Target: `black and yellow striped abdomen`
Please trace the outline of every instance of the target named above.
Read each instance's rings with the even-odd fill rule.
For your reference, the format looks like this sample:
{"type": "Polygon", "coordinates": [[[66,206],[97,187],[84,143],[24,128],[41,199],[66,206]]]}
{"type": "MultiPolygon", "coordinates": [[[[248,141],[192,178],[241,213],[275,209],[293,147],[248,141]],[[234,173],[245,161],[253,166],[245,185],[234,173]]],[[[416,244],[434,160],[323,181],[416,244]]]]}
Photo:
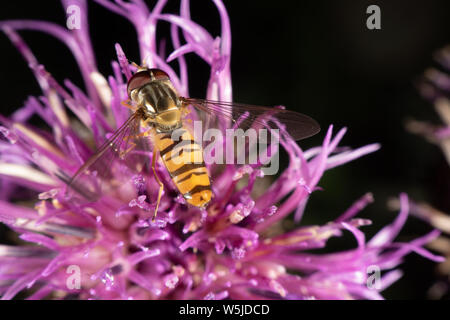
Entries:
{"type": "Polygon", "coordinates": [[[189,204],[199,207],[204,207],[210,202],[212,195],[210,180],[208,174],[203,158],[203,151],[201,146],[195,142],[191,133],[187,130],[182,128],[172,136],[172,133],[159,133],[155,135],[155,143],[162,159],[174,183],[189,204]]]}

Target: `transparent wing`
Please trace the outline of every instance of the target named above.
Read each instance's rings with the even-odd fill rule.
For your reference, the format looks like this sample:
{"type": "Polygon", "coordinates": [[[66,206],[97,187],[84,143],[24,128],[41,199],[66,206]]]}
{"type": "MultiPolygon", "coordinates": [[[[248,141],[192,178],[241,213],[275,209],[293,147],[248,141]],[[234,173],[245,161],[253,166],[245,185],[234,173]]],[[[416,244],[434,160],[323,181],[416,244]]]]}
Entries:
{"type": "Polygon", "coordinates": [[[239,128],[246,129],[256,126],[274,128],[278,128],[278,123],[283,125],[288,133],[296,140],[300,140],[317,134],[320,130],[320,126],[315,120],[308,116],[300,113],[283,109],[259,106],[235,103],[191,98],[180,98],[185,105],[191,105],[197,109],[207,113],[210,117],[217,118],[225,118],[230,120],[234,123],[237,123],[239,128]]]}
{"type": "Polygon", "coordinates": [[[74,191],[89,201],[95,201],[103,195],[112,193],[119,188],[126,187],[127,184],[131,184],[132,176],[148,169],[150,151],[148,138],[140,136],[140,122],[141,118],[140,114],[136,112],[104,143],[77,171],[70,179],[67,174],[61,172],[57,173],[60,179],[66,182],[70,191],[74,191]]]}

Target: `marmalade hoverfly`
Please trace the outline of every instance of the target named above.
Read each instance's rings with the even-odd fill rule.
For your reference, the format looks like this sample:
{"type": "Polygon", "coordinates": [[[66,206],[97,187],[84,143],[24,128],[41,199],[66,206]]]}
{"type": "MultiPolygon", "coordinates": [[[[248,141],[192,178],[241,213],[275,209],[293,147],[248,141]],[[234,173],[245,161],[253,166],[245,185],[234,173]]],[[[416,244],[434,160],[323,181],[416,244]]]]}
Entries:
{"type": "Polygon", "coordinates": [[[185,125],[184,120],[188,110],[188,106],[192,106],[198,111],[217,117],[223,117],[235,123],[239,119],[239,128],[246,129],[259,122],[266,127],[268,122],[260,120],[262,116],[268,114],[284,126],[286,131],[296,140],[309,137],[319,132],[320,128],[316,121],[305,115],[288,110],[234,103],[181,97],[175,89],[166,73],[159,69],[151,69],[139,67],[137,71],[128,81],[127,88],[130,104],[123,102],[124,105],[133,110],[132,114],[121,127],[117,129],[110,139],[103,144],[92,157],[87,160],[70,179],[65,179],[69,187],[90,200],[96,200],[100,194],[97,187],[93,186],[88,177],[110,169],[113,159],[120,157],[134,173],[149,163],[149,154],[152,154],[152,168],[156,181],[159,185],[159,191],[153,217],[154,222],[158,210],[164,186],[155,169],[157,151],[173,182],[188,204],[198,207],[205,207],[211,201],[212,195],[210,178],[202,156],[202,146],[195,142],[191,133],[185,125]],[[175,158],[181,155],[180,151],[174,158],[172,151],[183,147],[184,156],[197,159],[196,163],[177,163],[175,158]],[[172,139],[172,133],[178,129],[182,129],[180,138],[177,142],[172,139]],[[149,137],[153,139],[153,154],[149,150],[149,137]],[[133,150],[140,150],[143,152],[130,152],[133,150]]]}

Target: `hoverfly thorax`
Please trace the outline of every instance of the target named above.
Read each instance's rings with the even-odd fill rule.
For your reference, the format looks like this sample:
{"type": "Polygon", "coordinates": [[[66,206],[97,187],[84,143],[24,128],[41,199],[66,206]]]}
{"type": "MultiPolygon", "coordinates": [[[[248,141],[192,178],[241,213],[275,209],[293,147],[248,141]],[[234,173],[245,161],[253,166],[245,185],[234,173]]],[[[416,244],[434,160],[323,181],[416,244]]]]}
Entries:
{"type": "Polygon", "coordinates": [[[158,132],[169,132],[182,127],[180,104],[179,98],[167,74],[161,70],[157,69],[142,69],[135,74],[129,79],[127,90],[130,98],[142,111],[145,117],[154,125],[158,132]]]}

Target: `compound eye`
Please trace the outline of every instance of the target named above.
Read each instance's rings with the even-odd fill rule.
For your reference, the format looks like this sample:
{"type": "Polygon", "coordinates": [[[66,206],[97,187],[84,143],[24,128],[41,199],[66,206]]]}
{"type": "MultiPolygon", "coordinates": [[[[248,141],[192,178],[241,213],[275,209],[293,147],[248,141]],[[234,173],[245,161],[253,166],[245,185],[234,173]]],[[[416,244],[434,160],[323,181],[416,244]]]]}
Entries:
{"type": "Polygon", "coordinates": [[[128,96],[131,98],[131,93],[134,89],[142,87],[142,86],[151,81],[151,77],[148,71],[146,69],[145,71],[141,71],[136,73],[132,76],[128,82],[127,89],[128,96]]]}
{"type": "Polygon", "coordinates": [[[168,74],[160,69],[150,69],[149,72],[154,76],[156,80],[169,80],[169,78],[168,74]]]}

